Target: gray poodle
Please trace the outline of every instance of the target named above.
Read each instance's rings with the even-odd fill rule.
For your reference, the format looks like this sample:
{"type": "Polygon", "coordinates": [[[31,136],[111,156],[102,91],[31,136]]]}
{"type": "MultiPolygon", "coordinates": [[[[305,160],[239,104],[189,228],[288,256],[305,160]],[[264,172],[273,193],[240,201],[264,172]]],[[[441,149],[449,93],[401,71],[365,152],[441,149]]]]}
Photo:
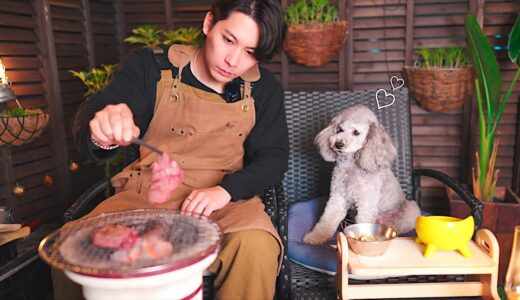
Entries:
{"type": "Polygon", "coordinates": [[[412,230],[415,226],[415,219],[420,215],[420,211],[415,201],[407,201],[398,181],[391,170],[391,166],[396,155],[396,151],[387,132],[379,123],[376,116],[367,106],[357,105],[343,111],[331,121],[330,125],[324,129],[316,136],[315,141],[323,158],[327,161],[336,161],[332,176],[329,198],[324,211],[318,222],[311,231],[304,236],[303,241],[310,244],[321,244],[328,240],[334,234],[350,208],[357,207],[356,223],[380,223],[392,226],[399,234],[412,230]]]}

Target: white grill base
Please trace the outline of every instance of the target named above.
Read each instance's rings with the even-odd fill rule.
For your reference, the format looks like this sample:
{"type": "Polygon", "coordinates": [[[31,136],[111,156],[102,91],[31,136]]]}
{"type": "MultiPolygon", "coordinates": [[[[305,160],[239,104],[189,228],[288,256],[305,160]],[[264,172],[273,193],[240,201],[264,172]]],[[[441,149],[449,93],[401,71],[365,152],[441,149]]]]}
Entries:
{"type": "Polygon", "coordinates": [[[131,278],[105,278],[82,275],[68,271],[65,271],[66,276],[83,287],[83,294],[87,300],[140,300],[144,299],[157,300],[187,299],[202,300],[203,290],[202,288],[194,295],[197,290],[203,283],[203,272],[216,259],[217,251],[197,263],[181,269],[156,275],[131,278]]]}

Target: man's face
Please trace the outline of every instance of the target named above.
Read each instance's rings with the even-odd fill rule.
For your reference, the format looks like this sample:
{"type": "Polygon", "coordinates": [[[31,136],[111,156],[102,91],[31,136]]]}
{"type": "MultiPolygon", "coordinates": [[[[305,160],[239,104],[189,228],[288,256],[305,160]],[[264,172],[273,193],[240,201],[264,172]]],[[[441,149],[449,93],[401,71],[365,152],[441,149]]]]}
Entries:
{"type": "Polygon", "coordinates": [[[209,12],[204,20],[203,31],[207,37],[204,51],[205,65],[204,79],[208,81],[206,84],[222,87],[227,83],[240,76],[258,62],[254,55],[254,51],[258,44],[260,33],[258,25],[251,17],[239,12],[232,12],[227,19],[218,22],[212,26],[213,15],[209,12]]]}

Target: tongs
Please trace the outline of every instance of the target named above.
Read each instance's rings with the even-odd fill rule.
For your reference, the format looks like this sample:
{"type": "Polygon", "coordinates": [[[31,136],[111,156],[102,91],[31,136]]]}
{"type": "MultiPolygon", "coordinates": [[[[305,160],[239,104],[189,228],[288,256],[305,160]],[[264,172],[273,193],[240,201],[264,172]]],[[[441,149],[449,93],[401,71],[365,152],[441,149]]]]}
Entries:
{"type": "Polygon", "coordinates": [[[164,152],[144,141],[144,140],[137,138],[132,138],[131,143],[137,144],[145,147],[152,151],[158,153],[156,154],[162,155],[163,153],[164,152]]]}

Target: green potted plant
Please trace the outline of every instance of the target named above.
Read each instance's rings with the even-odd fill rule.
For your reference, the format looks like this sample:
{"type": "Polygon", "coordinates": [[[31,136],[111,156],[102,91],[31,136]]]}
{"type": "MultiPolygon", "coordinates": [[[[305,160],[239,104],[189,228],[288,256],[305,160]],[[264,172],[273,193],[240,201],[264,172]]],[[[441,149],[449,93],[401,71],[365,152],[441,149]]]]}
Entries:
{"type": "MultiPolygon", "coordinates": [[[[104,89],[110,81],[111,75],[116,66],[117,65],[103,65],[99,68],[95,68],[85,71],[79,71],[69,70],[69,73],[74,77],[79,78],[87,88],[87,91],[83,95],[86,97],[90,96],[104,89]]],[[[115,156],[110,160],[103,163],[105,178],[110,178],[124,167],[124,162],[125,152],[124,148],[120,148],[115,156]]],[[[110,190],[105,192],[109,197],[110,190]]]]}
{"type": "Polygon", "coordinates": [[[149,47],[156,46],[160,44],[164,44],[168,45],[175,44],[183,44],[202,45],[203,42],[202,37],[202,33],[200,29],[193,27],[183,27],[173,30],[174,29],[165,30],[159,29],[156,25],[144,24],[135,28],[131,31],[133,35],[126,38],[125,41],[131,44],[143,44],[149,47]]]}
{"type": "Polygon", "coordinates": [[[512,80],[505,94],[501,98],[502,79],[498,63],[485,35],[473,14],[467,14],[465,21],[465,26],[468,42],[469,53],[477,76],[475,81],[478,109],[479,131],[480,135],[479,144],[479,151],[476,155],[477,159],[476,168],[473,169],[473,188],[475,196],[483,202],[493,201],[497,179],[499,174],[498,170],[495,171],[495,164],[499,143],[498,135],[496,135],[503,111],[520,74],[520,15],[516,21],[509,36],[508,45],[508,55],[517,68],[512,80]]]}
{"type": "Polygon", "coordinates": [[[85,97],[92,95],[104,89],[108,83],[110,79],[112,73],[116,66],[117,65],[101,65],[101,68],[93,68],[87,71],[79,71],[69,70],[69,72],[72,76],[77,78],[81,80],[83,84],[87,87],[87,91],[84,94],[85,97]]]}
{"type": "Polygon", "coordinates": [[[473,68],[468,64],[469,60],[465,49],[456,47],[446,47],[442,48],[426,48],[420,49],[417,53],[419,59],[415,61],[414,66],[405,66],[404,70],[407,80],[410,93],[420,106],[432,112],[447,112],[461,108],[466,101],[471,98],[474,87],[473,84],[473,68]]]}
{"type": "Polygon", "coordinates": [[[347,27],[347,22],[343,20],[339,20],[337,8],[331,4],[328,0],[299,0],[288,5],[286,11],[285,15],[288,26],[284,49],[291,58],[298,63],[309,66],[320,66],[331,60],[344,44],[347,27]]]}
{"type": "MultiPolygon", "coordinates": [[[[468,14],[465,19],[465,31],[466,31],[469,56],[476,74],[475,85],[478,110],[479,136],[479,149],[476,155],[475,165],[472,172],[472,186],[475,197],[484,203],[483,214],[483,227],[492,230],[498,238],[501,249],[500,253],[499,280],[503,280],[509,259],[514,224],[519,224],[520,208],[520,198],[509,188],[498,189],[497,184],[499,172],[495,165],[499,144],[497,133],[501,118],[507,102],[520,75],[520,14],[516,19],[508,38],[508,54],[516,69],[511,82],[503,96],[501,92],[502,84],[502,78],[499,66],[489,42],[474,15],[468,14]]],[[[458,201],[451,199],[450,191],[449,193],[452,215],[463,218],[468,212],[467,208],[458,201]]]]}
{"type": "Polygon", "coordinates": [[[143,44],[147,46],[152,47],[157,45],[161,43],[162,34],[163,30],[158,29],[156,25],[147,24],[143,24],[131,30],[132,35],[124,39],[124,41],[133,44],[143,44]]]}
{"type": "Polygon", "coordinates": [[[175,30],[167,30],[162,33],[163,37],[164,38],[162,42],[167,45],[176,44],[189,44],[199,46],[203,45],[202,33],[200,29],[195,27],[182,27],[175,30]]]}

